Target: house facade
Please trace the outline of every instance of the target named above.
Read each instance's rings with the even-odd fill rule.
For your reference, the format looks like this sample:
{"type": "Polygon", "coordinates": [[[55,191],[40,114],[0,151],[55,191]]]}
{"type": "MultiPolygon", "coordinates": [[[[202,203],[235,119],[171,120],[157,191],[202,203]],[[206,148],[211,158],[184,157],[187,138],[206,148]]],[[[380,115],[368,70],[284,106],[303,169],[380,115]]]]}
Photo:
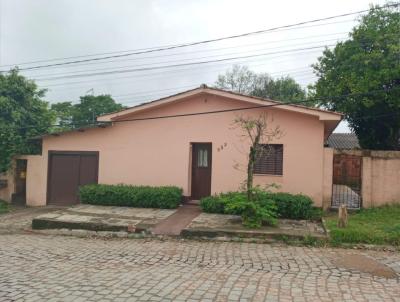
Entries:
{"type": "Polygon", "coordinates": [[[92,183],[146,185],[155,186],[174,185],[182,188],[185,196],[194,199],[216,193],[239,190],[246,179],[246,166],[250,142],[244,131],[233,123],[239,117],[258,117],[265,116],[270,129],[279,126],[283,135],[268,142],[272,152],[258,163],[254,182],[262,187],[272,184],[278,185],[280,191],[305,194],[311,197],[317,206],[322,206],[324,200],[330,200],[332,188],[332,149],[324,148],[324,143],[343,117],[337,113],[295,105],[286,105],[270,100],[256,98],[202,86],[202,87],[124,110],[99,117],[97,121],[105,123],[100,127],[42,136],[42,154],[20,157],[27,161],[26,174],[26,201],[29,206],[40,206],[51,204],[67,205],[79,202],[77,194],[79,185],[92,183]]]}

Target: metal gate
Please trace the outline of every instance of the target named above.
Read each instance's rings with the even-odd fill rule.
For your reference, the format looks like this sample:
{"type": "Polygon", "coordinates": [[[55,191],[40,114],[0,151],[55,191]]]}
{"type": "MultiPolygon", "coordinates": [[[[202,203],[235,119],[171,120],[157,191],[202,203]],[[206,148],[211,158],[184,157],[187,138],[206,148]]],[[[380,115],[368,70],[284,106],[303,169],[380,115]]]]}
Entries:
{"type": "Polygon", "coordinates": [[[353,155],[343,154],[335,154],[333,157],[333,178],[332,207],[336,208],[343,204],[344,204],[351,209],[359,209],[362,204],[361,190],[362,186],[361,180],[362,162],[362,157],[353,155]]]}

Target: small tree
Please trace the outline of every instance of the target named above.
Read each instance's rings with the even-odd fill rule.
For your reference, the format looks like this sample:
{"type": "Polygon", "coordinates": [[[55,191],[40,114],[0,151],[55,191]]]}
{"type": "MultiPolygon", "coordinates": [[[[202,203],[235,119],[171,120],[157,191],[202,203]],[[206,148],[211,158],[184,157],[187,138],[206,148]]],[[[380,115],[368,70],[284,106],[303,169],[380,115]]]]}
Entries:
{"type": "Polygon", "coordinates": [[[245,132],[244,137],[250,140],[250,148],[248,152],[246,188],[245,194],[239,195],[226,206],[228,211],[241,213],[243,225],[252,228],[257,228],[264,224],[275,225],[277,215],[275,203],[268,197],[264,191],[257,190],[253,187],[254,167],[256,161],[268,151],[262,144],[267,144],[275,138],[279,137],[282,133],[279,126],[271,130],[268,130],[267,123],[267,118],[265,114],[258,117],[239,117],[235,119],[234,124],[240,128],[245,132]]]}
{"type": "Polygon", "coordinates": [[[277,126],[273,129],[268,129],[267,124],[267,116],[263,114],[255,118],[253,117],[244,117],[242,116],[235,119],[235,124],[245,131],[245,134],[250,141],[250,148],[248,156],[247,167],[247,172],[246,187],[247,197],[249,201],[253,201],[253,190],[254,170],[254,166],[257,160],[262,156],[266,155],[269,151],[269,149],[264,147],[262,144],[268,144],[274,139],[281,137],[282,133],[281,129],[277,126]]]}
{"type": "Polygon", "coordinates": [[[250,141],[250,147],[248,155],[247,170],[247,174],[246,187],[247,197],[249,201],[253,201],[254,189],[253,190],[254,170],[254,166],[256,162],[261,156],[266,155],[266,152],[269,152],[269,149],[264,147],[262,144],[266,144],[270,143],[274,139],[276,139],[282,136],[282,132],[279,125],[272,129],[268,129],[267,120],[267,116],[263,114],[257,117],[245,117],[241,116],[235,119],[234,123],[240,127],[245,133],[245,135],[250,141]]]}

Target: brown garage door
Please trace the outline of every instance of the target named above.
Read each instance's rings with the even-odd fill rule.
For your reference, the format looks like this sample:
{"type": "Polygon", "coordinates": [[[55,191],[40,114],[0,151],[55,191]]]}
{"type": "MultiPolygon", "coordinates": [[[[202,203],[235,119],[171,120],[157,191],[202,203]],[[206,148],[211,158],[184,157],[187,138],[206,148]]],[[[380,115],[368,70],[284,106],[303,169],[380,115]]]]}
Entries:
{"type": "Polygon", "coordinates": [[[78,194],[79,186],[98,182],[98,152],[73,152],[49,151],[48,191],[47,194],[47,203],[54,205],[70,205],[79,203],[79,198],[78,194]]]}

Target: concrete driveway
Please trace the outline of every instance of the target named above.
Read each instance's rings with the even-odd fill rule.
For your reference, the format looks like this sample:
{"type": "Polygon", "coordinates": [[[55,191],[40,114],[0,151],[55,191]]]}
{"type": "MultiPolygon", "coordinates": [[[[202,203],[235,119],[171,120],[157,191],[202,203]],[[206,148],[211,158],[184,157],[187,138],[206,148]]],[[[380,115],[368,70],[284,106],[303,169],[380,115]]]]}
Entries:
{"type": "Polygon", "coordinates": [[[31,229],[32,219],[40,215],[49,213],[65,208],[61,207],[48,206],[44,207],[33,207],[11,206],[11,212],[4,214],[0,214],[0,234],[19,233],[28,231],[31,229]]]}
{"type": "Polygon", "coordinates": [[[398,274],[400,270],[400,257],[398,253],[300,247],[246,243],[218,242],[205,242],[185,240],[172,240],[118,239],[106,240],[44,235],[4,234],[0,236],[0,301],[219,301],[400,301],[400,284],[398,274]],[[361,267],[352,268],[342,260],[355,257],[373,263],[377,269],[366,271],[361,267]],[[381,269],[396,273],[389,278],[382,277],[381,269]]]}

